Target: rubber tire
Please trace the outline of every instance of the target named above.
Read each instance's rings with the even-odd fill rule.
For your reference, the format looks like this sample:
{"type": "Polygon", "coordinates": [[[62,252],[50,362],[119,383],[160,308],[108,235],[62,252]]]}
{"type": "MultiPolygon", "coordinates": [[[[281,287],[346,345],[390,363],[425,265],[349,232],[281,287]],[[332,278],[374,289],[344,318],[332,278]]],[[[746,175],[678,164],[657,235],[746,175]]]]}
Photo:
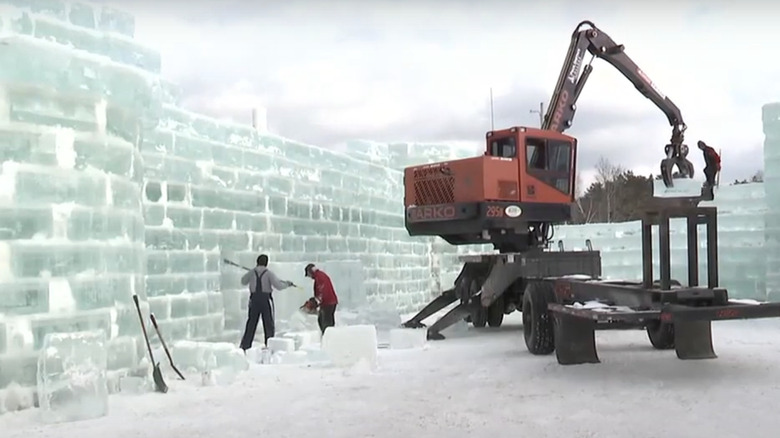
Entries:
{"type": "Polygon", "coordinates": [[[480,305],[472,316],[471,321],[475,328],[485,328],[488,321],[488,310],[480,305]]]}
{"type": "Polygon", "coordinates": [[[675,349],[675,339],[674,324],[666,323],[659,321],[652,321],[651,323],[647,324],[646,329],[647,334],[652,346],[656,349],[661,350],[675,349]]]}
{"type": "MultiPolygon", "coordinates": [[[[479,299],[472,298],[470,299],[474,300],[478,303],[477,310],[471,315],[471,319],[472,325],[476,328],[483,328],[486,326],[488,319],[488,310],[479,304],[479,299]]],[[[469,284],[470,295],[473,295],[478,289],[478,281],[473,278],[469,284]]]]}
{"type": "Polygon", "coordinates": [[[503,295],[487,308],[487,322],[490,327],[496,328],[501,327],[504,317],[504,310],[505,308],[503,295]]]}
{"type": "Polygon", "coordinates": [[[540,282],[531,282],[527,285],[523,294],[523,328],[525,344],[529,352],[534,355],[547,355],[551,354],[555,351],[554,330],[554,320],[547,307],[548,303],[555,301],[553,287],[550,282],[538,281],[540,282]]]}

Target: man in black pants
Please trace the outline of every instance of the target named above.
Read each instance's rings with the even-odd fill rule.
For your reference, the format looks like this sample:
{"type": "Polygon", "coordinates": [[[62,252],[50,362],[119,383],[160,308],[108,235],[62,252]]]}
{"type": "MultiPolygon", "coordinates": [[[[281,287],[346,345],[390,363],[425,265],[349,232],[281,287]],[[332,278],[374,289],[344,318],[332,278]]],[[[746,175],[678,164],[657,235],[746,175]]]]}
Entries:
{"type": "Polygon", "coordinates": [[[262,319],[265,342],[266,347],[268,339],[275,336],[275,309],[272,294],[272,289],[282,290],[295,285],[291,282],[279,280],[277,276],[267,268],[269,258],[263,253],[257,259],[257,266],[245,274],[241,280],[242,285],[249,285],[250,295],[248,317],[240,348],[245,351],[251,348],[256,332],[259,319],[262,319]]]}
{"type": "Polygon", "coordinates": [[[704,175],[705,173],[707,187],[711,188],[715,186],[717,173],[721,170],[721,158],[715,150],[715,149],[709,146],[704,141],[698,141],[697,144],[698,148],[703,152],[705,162],[704,175]]]}

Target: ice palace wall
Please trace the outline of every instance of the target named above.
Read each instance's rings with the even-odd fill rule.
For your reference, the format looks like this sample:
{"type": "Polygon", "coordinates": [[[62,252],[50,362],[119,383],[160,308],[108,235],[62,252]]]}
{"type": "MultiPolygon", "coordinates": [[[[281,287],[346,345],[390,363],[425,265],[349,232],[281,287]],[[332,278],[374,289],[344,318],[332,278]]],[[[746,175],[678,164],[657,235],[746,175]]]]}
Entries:
{"type": "MultiPolygon", "coordinates": [[[[237,283],[241,272],[220,262],[225,256],[251,267],[258,252],[268,252],[279,275],[304,286],[305,290],[277,295],[278,318],[293,311],[310,292],[301,269],[308,262],[320,263],[331,274],[346,307],[357,307],[368,302],[386,302],[401,311],[416,310],[453,281],[459,270],[457,253],[484,248],[454,248],[437,239],[410,238],[403,227],[402,166],[472,155],[477,152],[439,145],[381,144],[364,141],[351,142],[348,155],[263,133],[249,126],[225,123],[179,108],[177,87],[160,77],[160,53],[134,41],[134,17],[112,9],[52,1],[28,3],[18,0],[0,0],[0,31],[6,44],[0,47],[0,262],[0,390],[12,383],[35,386],[37,352],[46,333],[103,329],[109,334],[108,353],[110,370],[134,365],[143,356],[139,325],[130,298],[138,293],[144,312],[153,311],[170,339],[224,339],[236,341],[246,311],[247,291],[237,283]]],[[[775,218],[764,202],[764,185],[754,184],[719,188],[722,280],[735,297],[766,298],[779,290],[772,273],[779,262],[776,226],[764,226],[764,217],[775,218]]],[[[606,277],[639,277],[638,223],[556,227],[557,236],[568,248],[582,246],[586,237],[602,252],[606,277]]],[[[777,105],[764,108],[768,151],[780,148],[780,126],[777,105]]],[[[778,164],[780,153],[767,152],[767,181],[776,181],[778,164]]],[[[675,260],[684,248],[675,243],[675,260]]],[[[779,198],[767,185],[767,197],[779,198]]]]}
{"type": "Polygon", "coordinates": [[[0,389],[10,384],[35,385],[36,355],[47,333],[103,329],[109,336],[109,369],[133,365],[143,356],[139,326],[131,297],[139,295],[144,312],[154,311],[163,332],[173,339],[236,339],[245,316],[248,291],[237,282],[242,272],[221,263],[225,256],[252,267],[258,252],[268,253],[277,274],[307,288],[279,294],[276,316],[283,321],[311,292],[301,270],[308,261],[321,264],[333,276],[345,308],[372,302],[384,302],[402,312],[422,307],[442,282],[451,283],[457,273],[456,249],[430,239],[411,239],[403,229],[401,169],[405,164],[474,154],[443,146],[424,147],[425,155],[413,155],[419,145],[352,142],[349,155],[263,133],[249,126],[225,123],[178,108],[176,86],[160,78],[160,53],[135,42],[133,16],[98,6],[9,0],[0,2],[0,28],[4,44],[0,50],[0,163],[0,376],[0,389]]]}

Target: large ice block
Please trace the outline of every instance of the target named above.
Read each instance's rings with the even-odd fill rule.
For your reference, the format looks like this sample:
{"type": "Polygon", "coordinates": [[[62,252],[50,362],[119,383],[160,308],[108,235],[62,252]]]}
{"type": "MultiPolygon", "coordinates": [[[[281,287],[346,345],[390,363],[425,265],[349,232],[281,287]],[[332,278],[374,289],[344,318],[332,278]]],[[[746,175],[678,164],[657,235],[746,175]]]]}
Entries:
{"type": "Polygon", "coordinates": [[[378,348],[376,328],[372,325],[354,325],[356,326],[336,327],[331,327],[326,330],[322,340],[322,349],[327,355],[333,365],[340,367],[350,367],[361,361],[365,361],[374,369],[377,365],[377,348],[378,348]]]}
{"type": "Polygon", "coordinates": [[[653,180],[653,197],[664,198],[676,198],[697,197],[701,196],[703,181],[692,178],[681,178],[673,180],[673,187],[667,187],[662,180],[653,180]]]}
{"type": "Polygon", "coordinates": [[[108,391],[106,374],[107,366],[106,334],[103,330],[94,332],[52,333],[45,336],[38,362],[38,380],[37,387],[42,421],[49,422],[77,421],[96,418],[108,415],[108,391]]]}

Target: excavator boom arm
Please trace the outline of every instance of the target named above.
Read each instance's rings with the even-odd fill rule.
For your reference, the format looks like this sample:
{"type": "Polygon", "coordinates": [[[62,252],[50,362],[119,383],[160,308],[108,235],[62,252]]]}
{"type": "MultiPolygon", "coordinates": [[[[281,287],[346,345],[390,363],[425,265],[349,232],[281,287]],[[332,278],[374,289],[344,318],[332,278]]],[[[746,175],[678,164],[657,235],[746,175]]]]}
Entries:
{"type": "Polygon", "coordinates": [[[666,185],[671,185],[671,169],[675,164],[685,176],[692,176],[693,168],[686,159],[688,149],[683,143],[686,127],[679,109],[651,80],[624,51],[624,46],[618,44],[589,21],[582,21],[572,34],[571,43],[543,122],[542,129],[550,130],[562,133],[571,127],[576,110],[576,102],[592,70],[590,63],[583,66],[584,57],[588,54],[603,59],[614,67],[628,79],[640,93],[650,100],[665,114],[672,129],[670,143],[665,147],[666,159],[662,164],[662,172],[666,185]]]}

